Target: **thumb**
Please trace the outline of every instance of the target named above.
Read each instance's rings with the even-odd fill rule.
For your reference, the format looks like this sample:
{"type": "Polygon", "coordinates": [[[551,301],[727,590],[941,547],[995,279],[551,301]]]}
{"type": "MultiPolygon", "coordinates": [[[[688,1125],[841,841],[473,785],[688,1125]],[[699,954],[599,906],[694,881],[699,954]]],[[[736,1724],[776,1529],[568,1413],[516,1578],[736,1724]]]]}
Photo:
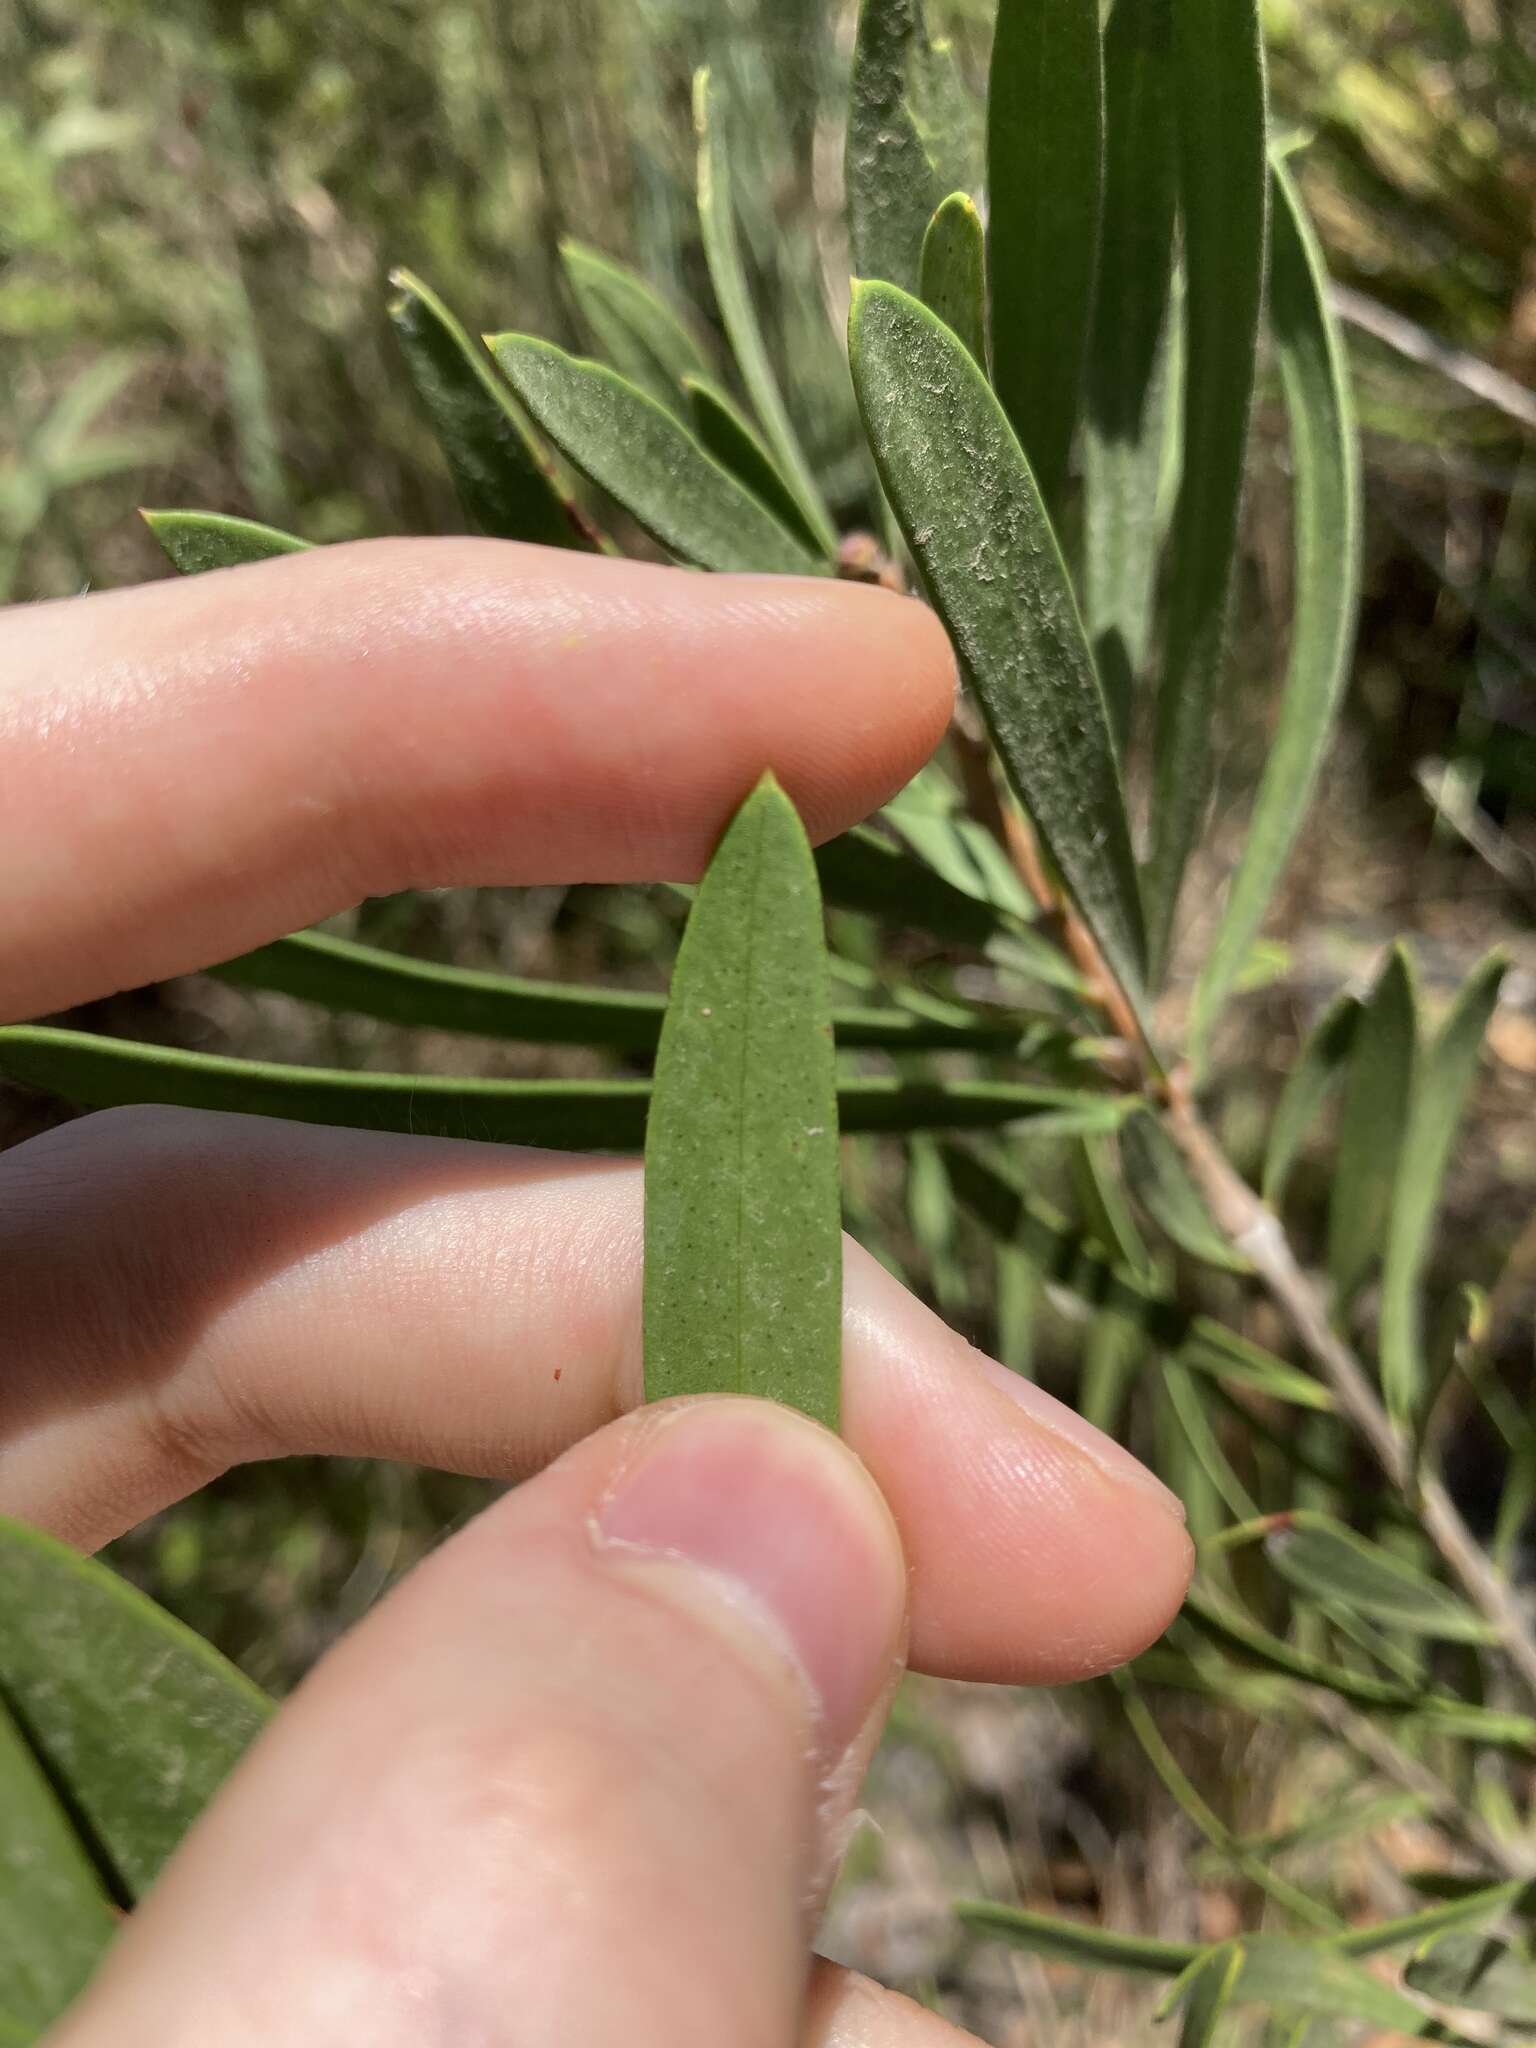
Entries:
{"type": "Polygon", "coordinates": [[[328,1658],[260,1742],[179,1854],[58,2036],[56,2048],[295,2044],[301,2048],[509,2042],[520,2048],[792,2047],[806,1994],[808,1919],[839,1850],[849,1805],[901,1663],[906,1575],[891,1517],[862,1467],[837,1439],[800,1417],[763,1403],[724,1398],[645,1409],[592,1437],[446,1544],[328,1658]]]}

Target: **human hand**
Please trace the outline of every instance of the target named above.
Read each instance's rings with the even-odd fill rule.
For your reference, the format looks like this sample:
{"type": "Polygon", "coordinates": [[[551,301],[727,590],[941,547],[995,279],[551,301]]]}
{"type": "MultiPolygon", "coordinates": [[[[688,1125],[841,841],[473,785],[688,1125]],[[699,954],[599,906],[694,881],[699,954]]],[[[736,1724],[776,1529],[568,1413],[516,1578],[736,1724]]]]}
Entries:
{"type": "MultiPolygon", "coordinates": [[[[148,1109],[88,1117],[0,1157],[0,1508],[94,1546],[242,1460],[313,1451],[400,1458],[528,1481],[416,1571],[302,1686],[189,1840],[54,2040],[59,2045],[479,2042],[936,2048],[953,2030],[839,1972],[806,1981],[806,1939],[904,1650],[922,1670],[1010,1682],[1081,1678],[1130,1656],[1163,1628],[1183,1590],[1191,1553],[1172,1498],[1106,1438],[954,1337],[853,1246],[847,1252],[843,1446],[787,1412],[729,1400],[628,1413],[639,1400],[640,1174],[627,1164],[148,1109]]],[[[847,584],[711,577],[465,540],[363,543],[191,580],[12,612],[2,620],[0,1018],[22,1018],[228,957],[373,894],[414,887],[696,874],[733,805],[771,764],[819,837],[865,814],[911,774],[941,734],[953,689],[948,649],[923,607],[847,584]]]]}

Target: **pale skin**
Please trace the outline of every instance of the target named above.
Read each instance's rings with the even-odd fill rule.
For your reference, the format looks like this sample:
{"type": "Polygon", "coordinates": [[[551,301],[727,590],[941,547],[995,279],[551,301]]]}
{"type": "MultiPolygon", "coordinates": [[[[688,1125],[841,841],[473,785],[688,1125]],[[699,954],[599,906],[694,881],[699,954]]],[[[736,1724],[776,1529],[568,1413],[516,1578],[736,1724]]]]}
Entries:
{"type": "MultiPolygon", "coordinates": [[[[1157,1637],[1182,1598],[1192,1553],[1175,1504],[1124,1452],[953,1336],[854,1246],[847,1249],[843,1442],[769,1405],[728,1399],[639,1410],[640,1178],[633,1164],[149,1109],[93,1115],[0,1156],[0,1508],[94,1547],[240,1462],[294,1453],[377,1455],[525,1482],[436,1552],[319,1666],[234,1776],[51,2041],[53,2048],[357,2048],[942,2048],[965,2037],[907,2001],[810,1957],[815,1917],[900,1668],[1009,1683],[1064,1682],[1107,1670],[1157,1637]]],[[[955,678],[941,630],[917,602],[849,584],[714,577],[470,540],[364,543],[171,584],[15,610],[0,620],[0,1018],[18,1020],[223,959],[372,895],[406,888],[696,876],[734,805],[771,765],[821,838],[867,814],[921,765],[948,720],[955,678]]]]}

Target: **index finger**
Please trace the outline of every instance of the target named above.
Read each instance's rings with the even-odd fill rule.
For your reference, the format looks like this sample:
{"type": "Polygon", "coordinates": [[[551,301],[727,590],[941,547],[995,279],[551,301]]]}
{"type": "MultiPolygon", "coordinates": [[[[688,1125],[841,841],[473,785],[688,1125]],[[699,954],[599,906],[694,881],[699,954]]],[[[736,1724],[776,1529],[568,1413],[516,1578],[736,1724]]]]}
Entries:
{"type": "Polygon", "coordinates": [[[0,1019],[19,1019],[218,961],[375,895],[416,887],[687,878],[699,871],[730,811],[767,767],[775,770],[818,838],[861,818],[913,774],[943,733],[955,678],[944,633],[926,607],[875,589],[829,580],[715,576],[471,538],[356,542],[195,578],[17,610],[1,622],[0,755],[8,798],[0,814],[0,1019]]]}

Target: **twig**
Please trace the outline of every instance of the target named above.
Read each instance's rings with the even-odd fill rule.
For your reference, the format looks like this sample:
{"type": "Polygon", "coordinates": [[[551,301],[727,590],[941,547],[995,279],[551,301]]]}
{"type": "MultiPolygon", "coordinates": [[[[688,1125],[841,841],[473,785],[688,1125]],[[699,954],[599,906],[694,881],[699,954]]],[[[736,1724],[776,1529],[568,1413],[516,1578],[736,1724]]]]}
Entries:
{"type": "Polygon", "coordinates": [[[1469,352],[1448,346],[1420,325],[1371,298],[1342,285],[1333,286],[1331,296],[1335,310],[1346,322],[1369,334],[1404,357],[1432,369],[1479,401],[1490,405],[1527,429],[1536,430],[1536,395],[1512,377],[1469,352]]]}

